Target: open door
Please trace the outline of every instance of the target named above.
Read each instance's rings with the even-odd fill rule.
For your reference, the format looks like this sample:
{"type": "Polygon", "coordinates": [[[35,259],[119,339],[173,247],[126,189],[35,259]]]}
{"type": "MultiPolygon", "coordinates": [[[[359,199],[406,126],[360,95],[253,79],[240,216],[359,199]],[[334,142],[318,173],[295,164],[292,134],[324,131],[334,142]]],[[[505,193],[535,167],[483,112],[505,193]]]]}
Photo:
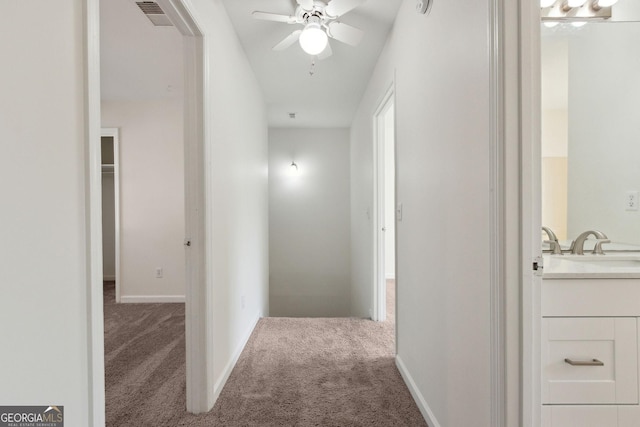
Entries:
{"type": "Polygon", "coordinates": [[[387,287],[387,279],[396,281],[396,221],[395,208],[396,204],[395,189],[395,114],[393,85],[386,93],[374,115],[374,235],[374,309],[372,315],[372,320],[379,321],[386,321],[387,287]]]}

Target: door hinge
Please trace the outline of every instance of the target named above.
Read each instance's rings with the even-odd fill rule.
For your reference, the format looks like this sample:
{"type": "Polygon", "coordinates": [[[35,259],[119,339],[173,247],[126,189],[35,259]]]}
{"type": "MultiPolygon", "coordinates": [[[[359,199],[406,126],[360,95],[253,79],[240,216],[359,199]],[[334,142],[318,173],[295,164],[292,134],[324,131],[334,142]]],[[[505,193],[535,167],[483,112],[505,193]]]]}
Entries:
{"type": "Polygon", "coordinates": [[[543,275],[544,265],[543,257],[536,257],[533,261],[533,270],[537,276],[541,276],[543,275]]]}

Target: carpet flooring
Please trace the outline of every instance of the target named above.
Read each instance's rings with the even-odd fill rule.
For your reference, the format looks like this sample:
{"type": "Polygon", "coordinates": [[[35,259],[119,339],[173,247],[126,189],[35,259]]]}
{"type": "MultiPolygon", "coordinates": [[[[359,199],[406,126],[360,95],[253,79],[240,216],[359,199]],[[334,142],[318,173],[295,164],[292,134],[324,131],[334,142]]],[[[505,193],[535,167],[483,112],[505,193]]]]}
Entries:
{"type": "Polygon", "coordinates": [[[207,414],[193,415],[185,412],[184,327],[184,304],[113,304],[113,289],[105,286],[105,342],[107,413],[107,427],[134,426],[350,426],[427,426],[394,364],[394,287],[392,281],[388,286],[388,321],[382,322],[350,318],[264,318],[259,321],[213,409],[207,414]]]}

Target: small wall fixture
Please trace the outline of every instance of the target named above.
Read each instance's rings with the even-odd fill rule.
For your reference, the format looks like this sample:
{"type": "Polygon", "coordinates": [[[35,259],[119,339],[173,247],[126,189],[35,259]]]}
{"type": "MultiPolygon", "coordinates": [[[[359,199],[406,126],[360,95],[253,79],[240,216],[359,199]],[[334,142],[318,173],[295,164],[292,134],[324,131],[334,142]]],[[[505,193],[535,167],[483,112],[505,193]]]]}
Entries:
{"type": "Polygon", "coordinates": [[[290,171],[292,174],[296,174],[298,171],[298,166],[293,160],[290,166],[290,171]]]}
{"type": "Polygon", "coordinates": [[[427,14],[430,12],[433,2],[433,0],[418,0],[416,6],[416,11],[421,14],[427,14]]]}

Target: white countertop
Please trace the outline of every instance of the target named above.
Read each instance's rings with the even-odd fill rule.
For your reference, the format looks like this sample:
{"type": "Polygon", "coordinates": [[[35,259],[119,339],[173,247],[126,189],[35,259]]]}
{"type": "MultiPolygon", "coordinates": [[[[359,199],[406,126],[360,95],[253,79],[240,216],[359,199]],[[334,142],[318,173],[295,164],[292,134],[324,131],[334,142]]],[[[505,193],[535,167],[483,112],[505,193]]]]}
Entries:
{"type": "MultiPolygon", "coordinates": [[[[603,249],[605,254],[609,251],[631,251],[640,253],[640,246],[626,243],[614,242],[603,244],[603,249]]],[[[595,245],[596,241],[592,239],[585,240],[584,249],[585,254],[592,251],[595,245]]],[[[560,240],[560,245],[563,250],[568,251],[571,246],[572,240],[560,240]]],[[[549,250],[551,246],[547,243],[542,243],[542,250],[549,250]]]]}
{"type": "Polygon", "coordinates": [[[544,268],[543,279],[578,279],[627,278],[640,278],[640,251],[636,252],[610,252],[603,255],[594,255],[590,254],[580,255],[565,254],[561,255],[544,254],[544,268]]]}

